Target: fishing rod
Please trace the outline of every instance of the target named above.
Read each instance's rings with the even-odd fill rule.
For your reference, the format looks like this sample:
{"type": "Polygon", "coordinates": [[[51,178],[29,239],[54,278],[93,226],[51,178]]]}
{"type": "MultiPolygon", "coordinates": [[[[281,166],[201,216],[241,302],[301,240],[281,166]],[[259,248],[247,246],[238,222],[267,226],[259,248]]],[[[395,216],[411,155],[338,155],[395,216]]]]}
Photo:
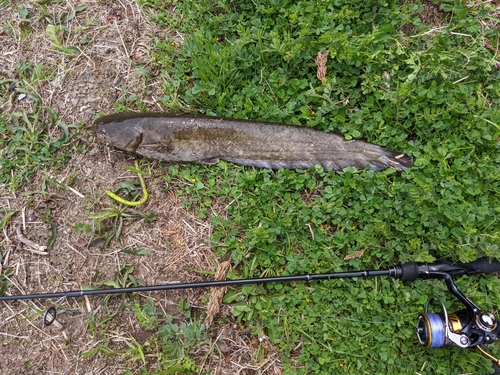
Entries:
{"type": "MultiPolygon", "coordinates": [[[[75,298],[94,295],[106,295],[194,288],[218,287],[281,282],[324,280],[332,279],[383,276],[388,276],[406,281],[412,281],[418,279],[443,279],[449,291],[466,307],[449,315],[442,300],[435,296],[429,298],[426,305],[425,312],[419,314],[416,325],[417,337],[420,343],[428,348],[456,347],[467,348],[476,348],[493,361],[494,366],[500,367],[500,360],[487,352],[486,345],[494,342],[500,338],[500,325],[497,318],[492,313],[484,311],[462,293],[455,284],[453,279],[460,276],[491,273],[500,271],[500,261],[496,259],[490,261],[486,258],[481,258],[469,263],[464,263],[442,260],[431,263],[410,262],[394,266],[384,270],[364,270],[360,271],[261,278],[184,283],[109,289],[84,290],[49,293],[0,296],[0,301],[6,301],[57,298],[75,298]],[[432,299],[437,299],[444,310],[440,313],[429,313],[429,307],[432,299]]],[[[45,313],[43,319],[45,325],[50,325],[55,321],[57,312],[55,307],[51,307],[45,313]]]]}

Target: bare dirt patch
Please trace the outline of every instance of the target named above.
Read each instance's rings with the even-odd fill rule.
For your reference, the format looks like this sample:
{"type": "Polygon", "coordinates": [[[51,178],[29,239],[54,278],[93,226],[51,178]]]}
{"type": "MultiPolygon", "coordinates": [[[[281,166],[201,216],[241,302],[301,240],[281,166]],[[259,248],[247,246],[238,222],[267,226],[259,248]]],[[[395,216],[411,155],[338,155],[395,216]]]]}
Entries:
{"type": "MultiPolygon", "coordinates": [[[[436,29],[442,26],[446,25],[447,14],[443,12],[440,6],[430,1],[426,0],[418,1],[412,0],[408,0],[403,3],[410,4],[419,4],[422,8],[420,12],[418,13],[418,17],[421,23],[426,26],[429,26],[436,29]]],[[[401,26],[401,30],[407,35],[412,35],[416,32],[417,28],[412,24],[408,23],[401,26]]]]}
{"type": "MultiPolygon", "coordinates": [[[[78,127],[82,135],[74,143],[82,146],[83,152],[74,152],[71,160],[63,169],[39,171],[27,185],[16,191],[5,185],[0,200],[0,208],[17,211],[3,230],[1,242],[4,252],[0,272],[12,268],[10,294],[41,293],[75,290],[106,280],[113,280],[123,266],[134,267],[133,276],[137,281],[148,285],[200,281],[207,278],[192,270],[216,271],[219,262],[208,240],[212,230],[210,223],[183,209],[174,186],[167,186],[163,178],[168,168],[155,162],[151,164],[152,176],[146,178],[150,198],[140,211],[157,216],[152,223],[137,217],[124,220],[119,243],[113,240],[108,247],[102,247],[113,221],[106,221],[102,237],[88,215],[102,212],[114,204],[103,192],[117,186],[123,181],[137,181],[137,176],[123,168],[134,164],[125,154],[109,153],[106,147],[97,144],[90,130],[93,116],[113,110],[113,103],[125,95],[137,95],[146,106],[145,110],[162,110],[155,100],[161,93],[160,84],[153,81],[146,89],[140,69],[146,67],[154,71],[149,53],[155,33],[170,32],[155,29],[139,6],[129,1],[114,3],[86,1],[81,4],[87,6],[64,25],[65,31],[58,35],[63,47],[78,46],[82,52],[72,55],[64,52],[49,38],[46,27],[76,10],[73,3],[67,2],[45,5],[43,10],[27,1],[1,6],[0,74],[4,77],[17,77],[16,65],[23,62],[42,64],[48,71],[35,88],[45,106],[53,109],[61,120],[78,127]],[[140,256],[123,253],[121,247],[130,250],[147,249],[151,254],[140,256]],[[49,249],[43,249],[57,229],[57,236],[49,249]],[[41,246],[38,253],[23,238],[41,246]],[[29,12],[27,17],[20,12],[21,6],[29,12]]],[[[103,329],[94,328],[95,322],[123,309],[121,296],[111,299],[108,306],[111,311],[105,311],[101,297],[59,301],[57,322],[47,328],[43,326],[41,314],[56,301],[37,300],[2,303],[0,323],[1,348],[0,367],[2,374],[114,374],[143,369],[154,370],[158,362],[156,357],[131,362],[120,355],[106,356],[105,350],[83,359],[82,354],[103,347],[118,353],[131,347],[134,339],[152,355],[151,339],[156,332],[144,329],[131,311],[118,313],[103,329]]],[[[223,307],[222,318],[209,330],[210,344],[201,347],[193,356],[200,360],[201,371],[219,374],[272,374],[281,372],[277,351],[265,340],[257,341],[235,323],[227,307],[223,307]]],[[[207,290],[185,290],[172,292],[152,293],[138,297],[141,302],[153,301],[162,319],[166,315],[180,315],[177,308],[181,299],[188,300],[196,313],[202,319],[206,308],[203,299],[207,290]]],[[[14,92],[11,102],[1,110],[11,112],[30,108],[34,100],[14,92]]],[[[221,206],[218,214],[225,215],[221,206]]]]}

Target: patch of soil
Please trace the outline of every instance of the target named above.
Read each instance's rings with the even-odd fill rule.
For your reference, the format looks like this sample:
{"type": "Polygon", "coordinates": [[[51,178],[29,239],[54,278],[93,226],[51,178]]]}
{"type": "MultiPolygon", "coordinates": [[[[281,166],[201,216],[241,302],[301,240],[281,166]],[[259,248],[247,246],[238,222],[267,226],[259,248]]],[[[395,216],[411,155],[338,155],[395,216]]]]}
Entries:
{"type": "Polygon", "coordinates": [[[440,6],[430,1],[426,0],[422,0],[423,11],[419,15],[420,21],[421,19],[422,24],[427,25],[432,25],[438,27],[440,26],[446,17],[446,13],[443,12],[440,6]]]}
{"type": "MultiPolygon", "coordinates": [[[[447,14],[443,12],[440,6],[428,0],[405,0],[404,3],[407,4],[418,4],[422,6],[422,11],[418,13],[418,17],[421,23],[426,26],[430,26],[434,28],[438,28],[442,26],[446,23],[447,14]]],[[[407,35],[412,35],[416,32],[416,27],[412,24],[408,23],[401,26],[403,33],[407,35]]]]}

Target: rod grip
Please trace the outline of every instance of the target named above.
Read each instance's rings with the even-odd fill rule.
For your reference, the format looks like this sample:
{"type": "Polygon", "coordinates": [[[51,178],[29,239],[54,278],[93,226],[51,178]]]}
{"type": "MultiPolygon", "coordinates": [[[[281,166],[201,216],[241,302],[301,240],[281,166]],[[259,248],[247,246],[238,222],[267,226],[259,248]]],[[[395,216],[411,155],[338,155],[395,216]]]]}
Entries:
{"type": "Polygon", "coordinates": [[[401,275],[400,277],[402,281],[411,281],[415,280],[420,277],[419,263],[413,262],[406,262],[408,263],[401,264],[400,267],[401,271],[401,275]]]}
{"type": "Polygon", "coordinates": [[[460,276],[465,274],[470,275],[485,273],[500,272],[500,262],[497,258],[490,261],[488,258],[481,258],[469,263],[465,263],[445,261],[439,261],[432,263],[423,263],[409,262],[400,265],[398,276],[404,281],[412,281],[418,278],[426,279],[433,278],[441,278],[446,274],[452,277],[460,276]]]}
{"type": "Polygon", "coordinates": [[[466,274],[470,275],[482,273],[487,273],[500,272],[500,262],[497,258],[490,261],[488,258],[481,258],[471,262],[463,265],[466,270],[466,274]]]}

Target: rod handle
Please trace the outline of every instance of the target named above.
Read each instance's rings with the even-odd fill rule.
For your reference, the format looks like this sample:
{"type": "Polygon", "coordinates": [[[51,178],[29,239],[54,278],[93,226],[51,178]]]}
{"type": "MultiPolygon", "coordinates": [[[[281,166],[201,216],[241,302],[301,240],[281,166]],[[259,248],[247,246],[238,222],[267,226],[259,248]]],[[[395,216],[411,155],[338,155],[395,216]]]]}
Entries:
{"type": "Polygon", "coordinates": [[[485,273],[500,272],[500,262],[497,258],[490,261],[488,258],[481,258],[469,263],[465,263],[445,261],[439,261],[432,263],[424,263],[410,262],[400,265],[398,275],[403,281],[412,281],[418,278],[426,279],[431,278],[443,278],[444,273],[452,277],[460,276],[465,274],[470,275],[485,273]]]}
{"type": "Polygon", "coordinates": [[[480,258],[475,261],[463,265],[466,269],[466,274],[470,275],[482,273],[487,273],[500,272],[500,262],[497,258],[490,261],[488,258],[480,258]]]}
{"type": "Polygon", "coordinates": [[[408,263],[401,264],[399,267],[401,271],[400,276],[400,277],[402,281],[411,281],[415,280],[420,277],[419,267],[419,263],[413,262],[406,262],[408,263]]]}

